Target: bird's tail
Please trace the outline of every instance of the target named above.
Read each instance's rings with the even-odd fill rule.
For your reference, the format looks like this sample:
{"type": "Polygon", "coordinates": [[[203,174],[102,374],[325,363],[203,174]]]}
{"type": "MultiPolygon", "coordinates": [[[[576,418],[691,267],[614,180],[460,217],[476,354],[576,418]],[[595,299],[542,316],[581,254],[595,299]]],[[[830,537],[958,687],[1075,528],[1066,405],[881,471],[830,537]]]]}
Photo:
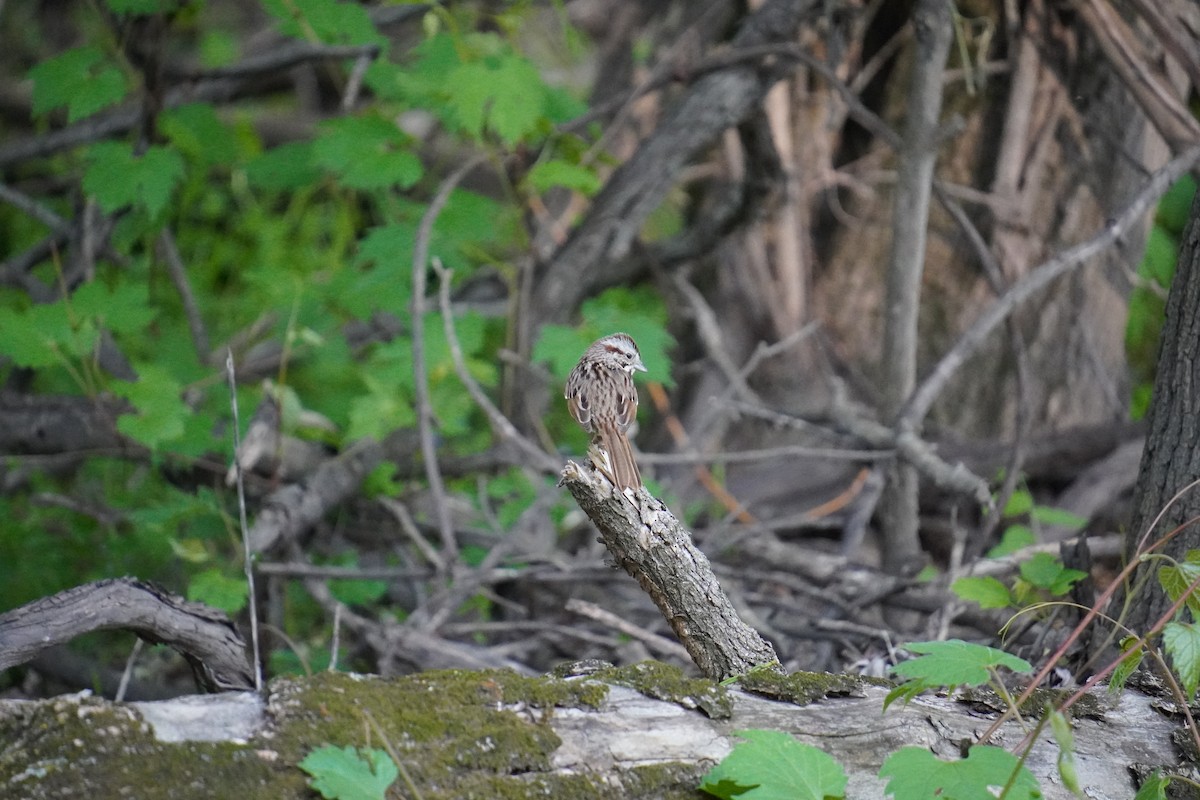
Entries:
{"type": "Polygon", "coordinates": [[[619,492],[629,487],[636,490],[642,487],[642,482],[629,440],[626,434],[614,428],[602,427],[596,432],[596,444],[607,454],[609,465],[609,475],[619,492]]]}

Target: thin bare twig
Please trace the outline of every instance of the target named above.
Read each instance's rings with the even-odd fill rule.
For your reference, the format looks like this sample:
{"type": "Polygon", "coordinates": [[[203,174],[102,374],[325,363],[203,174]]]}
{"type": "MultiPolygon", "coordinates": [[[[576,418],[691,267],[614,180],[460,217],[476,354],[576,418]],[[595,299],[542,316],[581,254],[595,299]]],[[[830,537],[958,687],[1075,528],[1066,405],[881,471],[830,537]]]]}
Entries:
{"type": "Polygon", "coordinates": [[[53,232],[64,234],[69,233],[71,226],[68,221],[47,207],[22,193],[5,184],[0,183],[0,200],[14,207],[50,228],[53,232]]]}
{"type": "Polygon", "coordinates": [[[576,598],[570,598],[566,604],[566,610],[592,620],[644,643],[652,650],[688,662],[692,659],[686,648],[674,641],[636,625],[623,618],[592,603],[576,598]]]}
{"type": "MultiPolygon", "coordinates": [[[[262,674],[259,639],[257,607],[253,563],[246,509],[243,470],[239,459],[235,456],[233,460],[236,470],[236,481],[238,493],[239,521],[243,541],[244,557],[244,572],[247,580],[249,609],[254,667],[255,691],[262,692],[262,674]]],[[[236,381],[232,350],[228,350],[225,364],[230,394],[233,420],[234,452],[236,453],[241,444],[240,427],[236,389],[236,381]]]]}
{"type": "Polygon", "coordinates": [[[457,558],[458,546],[445,495],[445,489],[438,463],[433,431],[434,423],[425,357],[424,324],[426,309],[426,291],[430,241],[434,222],[446,204],[451,193],[470,171],[483,161],[484,155],[477,155],[464,163],[442,182],[421,219],[414,244],[412,280],[411,332],[415,389],[416,412],[426,475],[429,482],[440,534],[448,563],[457,558]]]}
{"type": "Polygon", "coordinates": [[[187,277],[186,268],[182,260],[175,238],[168,228],[160,233],[159,243],[170,278],[180,298],[198,359],[204,363],[208,357],[210,350],[208,335],[194,295],[187,277]]]}
{"type": "Polygon", "coordinates": [[[832,460],[863,461],[876,460],[889,458],[895,454],[895,449],[846,449],[809,447],[796,445],[771,448],[730,451],[724,451],[716,453],[639,453],[638,459],[641,463],[663,465],[681,465],[723,463],[743,463],[784,458],[806,458],[832,460]]]}

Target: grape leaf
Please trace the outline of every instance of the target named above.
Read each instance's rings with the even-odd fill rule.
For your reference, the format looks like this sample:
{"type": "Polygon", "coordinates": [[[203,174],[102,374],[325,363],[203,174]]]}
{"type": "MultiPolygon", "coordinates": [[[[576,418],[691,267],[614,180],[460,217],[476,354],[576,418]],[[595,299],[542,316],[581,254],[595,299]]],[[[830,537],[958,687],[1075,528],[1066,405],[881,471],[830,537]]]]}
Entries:
{"type": "Polygon", "coordinates": [[[1157,769],[1153,773],[1144,780],[1135,796],[1134,800],[1166,800],[1167,797],[1166,790],[1171,781],[1171,777],[1163,776],[1157,769]]]}
{"type": "Polygon", "coordinates": [[[1020,673],[1026,673],[1032,670],[1030,663],[1025,660],[994,648],[955,639],[941,642],[923,642],[906,644],[902,648],[921,655],[917,658],[897,664],[894,670],[897,674],[932,685],[954,686],[964,684],[975,686],[985,683],[990,677],[988,669],[992,667],[1003,666],[1020,673]]]}
{"type": "Polygon", "coordinates": [[[407,189],[419,180],[423,173],[422,164],[413,151],[410,139],[394,122],[376,114],[364,114],[360,116],[334,119],[323,123],[319,134],[313,143],[313,155],[315,163],[338,175],[342,183],[351,188],[372,189],[396,186],[407,189]]]}
{"type": "Polygon", "coordinates": [[[1002,748],[990,746],[974,746],[965,759],[949,762],[940,760],[927,750],[919,747],[904,747],[887,758],[879,772],[880,777],[889,779],[886,790],[897,800],[994,800],[1016,771],[1017,776],[1006,796],[1006,800],[1035,800],[1042,796],[1037,780],[1027,768],[1020,764],[1017,758],[1002,748]]]}
{"type": "Polygon", "coordinates": [[[248,589],[244,576],[236,578],[227,576],[219,569],[210,569],[199,573],[192,577],[188,584],[187,595],[189,600],[202,603],[222,610],[231,615],[239,612],[247,605],[248,589]]]}
{"type": "Polygon", "coordinates": [[[526,175],[525,179],[530,188],[537,192],[544,192],[555,186],[568,188],[590,196],[600,189],[601,182],[595,171],[584,166],[555,159],[535,164],[526,175]]]}
{"type": "Polygon", "coordinates": [[[353,747],[337,748],[330,745],[313,750],[298,766],[313,776],[311,781],[312,787],[328,800],[384,800],[388,788],[398,776],[398,770],[385,751],[376,749],[362,751],[365,757],[353,747]]]}
{"type": "Polygon", "coordinates": [[[1006,528],[999,543],[989,550],[987,554],[987,558],[1000,558],[1013,553],[1036,542],[1036,536],[1030,527],[1020,524],[1013,524],[1006,528]]]}
{"type": "Polygon", "coordinates": [[[98,46],[85,46],[72,49],[41,62],[29,71],[33,84],[33,114],[42,115],[60,106],[67,106],[68,122],[75,122],[121,101],[127,90],[125,78],[117,67],[109,62],[98,46]]]}
{"type": "Polygon", "coordinates": [[[145,209],[151,218],[156,218],[167,202],[184,172],[183,158],[175,150],[152,145],[140,156],[135,155],[127,144],[106,141],[94,144],[88,150],[87,157],[89,163],[83,177],[83,187],[89,194],[93,195],[105,212],[112,213],[128,205],[140,206],[145,209]]]}
{"type": "Polygon", "coordinates": [[[746,741],[737,745],[730,754],[705,775],[700,789],[716,796],[728,799],[736,796],[748,800],[820,800],[843,797],[848,779],[842,767],[826,753],[815,747],[801,743],[787,733],[764,730],[743,730],[736,734],[746,741]]]}
{"type": "Polygon", "coordinates": [[[1007,587],[997,579],[989,576],[972,576],[958,579],[951,585],[951,590],[962,599],[975,602],[985,609],[1003,608],[1013,604],[1013,599],[1007,587]]]}
{"type": "Polygon", "coordinates": [[[1187,624],[1176,622],[1170,622],[1163,629],[1162,637],[1165,649],[1171,657],[1174,668],[1181,680],[1185,692],[1190,699],[1200,684],[1200,628],[1195,624],[1187,624]]]}

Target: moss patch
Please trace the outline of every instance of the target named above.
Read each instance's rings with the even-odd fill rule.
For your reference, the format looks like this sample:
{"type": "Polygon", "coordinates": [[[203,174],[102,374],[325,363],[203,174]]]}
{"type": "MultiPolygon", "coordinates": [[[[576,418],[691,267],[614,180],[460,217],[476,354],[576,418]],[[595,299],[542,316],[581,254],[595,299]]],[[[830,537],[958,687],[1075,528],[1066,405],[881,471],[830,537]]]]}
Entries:
{"type": "Polygon", "coordinates": [[[732,713],[732,700],[724,687],[708,679],[688,678],[679,668],[654,661],[647,661],[624,667],[597,670],[593,676],[595,680],[629,687],[651,698],[673,703],[689,710],[700,710],[710,718],[719,719],[729,718],[732,713]]]}
{"type": "Polygon", "coordinates": [[[804,705],[831,696],[864,696],[864,686],[892,687],[893,683],[880,679],[854,675],[806,672],[797,672],[789,675],[776,673],[769,670],[758,670],[740,678],[739,685],[745,691],[776,700],[782,700],[804,705]]]}
{"type": "MultiPolygon", "coordinates": [[[[224,797],[312,798],[305,775],[295,765],[314,749],[325,745],[382,747],[379,735],[367,720],[368,713],[397,752],[426,797],[525,797],[531,781],[554,781],[554,775],[541,775],[561,741],[547,723],[557,707],[597,708],[607,695],[607,687],[589,682],[523,677],[507,671],[475,672],[446,671],[392,679],[326,672],[306,679],[278,679],[271,684],[267,707],[268,727],[248,743],[161,743],[133,709],[78,695],[20,707],[13,713],[0,715],[0,796],[29,798],[86,797],[90,800],[161,796],[168,786],[172,800],[224,797]]],[[[582,784],[594,778],[571,776],[582,784]]]]}
{"type": "Polygon", "coordinates": [[[305,786],[303,773],[288,774],[261,752],[231,743],[201,743],[171,744],[155,741],[150,728],[131,709],[96,699],[72,695],[41,703],[31,703],[12,714],[0,716],[0,796],[39,800],[43,798],[84,797],[90,800],[171,795],[173,800],[187,800],[217,797],[258,797],[269,787],[273,797],[301,797],[305,786]]]}

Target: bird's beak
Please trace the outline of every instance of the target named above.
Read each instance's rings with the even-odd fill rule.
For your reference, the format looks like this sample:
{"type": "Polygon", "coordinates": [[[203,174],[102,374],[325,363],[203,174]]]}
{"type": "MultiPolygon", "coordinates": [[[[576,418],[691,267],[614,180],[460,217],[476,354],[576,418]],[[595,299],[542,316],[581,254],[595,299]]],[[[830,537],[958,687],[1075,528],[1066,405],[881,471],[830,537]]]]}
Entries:
{"type": "Polygon", "coordinates": [[[640,359],[630,367],[632,371],[637,371],[648,372],[648,369],[644,365],[640,359]]]}

